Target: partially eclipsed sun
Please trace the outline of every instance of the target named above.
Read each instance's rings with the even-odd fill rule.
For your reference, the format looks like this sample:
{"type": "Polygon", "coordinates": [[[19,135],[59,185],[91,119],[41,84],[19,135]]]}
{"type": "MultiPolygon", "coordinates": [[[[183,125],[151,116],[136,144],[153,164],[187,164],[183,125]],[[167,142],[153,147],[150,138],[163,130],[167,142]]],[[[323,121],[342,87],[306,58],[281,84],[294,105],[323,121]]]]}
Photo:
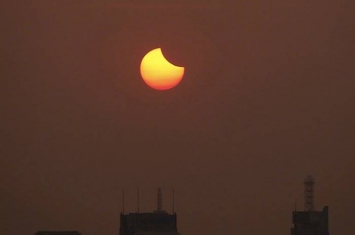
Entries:
{"type": "Polygon", "coordinates": [[[184,67],[176,66],[167,61],[162,53],[161,48],[156,48],[147,53],[143,58],[141,62],[140,68],[140,72],[143,79],[146,84],[151,87],[158,90],[165,90],[170,89],[176,86],[181,80],[184,74],[184,67]]]}

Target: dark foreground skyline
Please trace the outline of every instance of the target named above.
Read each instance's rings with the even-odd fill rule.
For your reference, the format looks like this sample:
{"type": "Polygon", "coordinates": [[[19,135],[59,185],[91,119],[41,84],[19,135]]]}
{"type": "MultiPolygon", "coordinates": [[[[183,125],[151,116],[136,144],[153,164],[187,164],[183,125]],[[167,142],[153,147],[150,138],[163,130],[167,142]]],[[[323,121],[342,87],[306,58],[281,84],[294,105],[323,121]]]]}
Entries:
{"type": "Polygon", "coordinates": [[[179,230],[183,235],[242,234],[289,234],[295,201],[302,209],[303,197],[302,179],[309,174],[316,178],[315,199],[316,210],[329,205],[329,234],[352,235],[355,212],[354,166],[355,146],[354,70],[355,44],[353,1],[260,1],[170,1],[77,1],[4,1],[0,9],[0,202],[0,234],[31,234],[39,229],[48,230],[76,229],[84,235],[117,234],[122,188],[126,191],[127,211],[135,211],[137,187],[141,193],[141,211],[151,211],[154,207],[156,186],[162,186],[165,197],[164,208],[170,210],[169,191],[176,189],[176,211],[179,215],[179,230]],[[155,47],[161,47],[168,60],[186,68],[185,76],[177,88],[164,92],[155,91],[146,86],[139,76],[139,63],[144,54],[155,47]]]}

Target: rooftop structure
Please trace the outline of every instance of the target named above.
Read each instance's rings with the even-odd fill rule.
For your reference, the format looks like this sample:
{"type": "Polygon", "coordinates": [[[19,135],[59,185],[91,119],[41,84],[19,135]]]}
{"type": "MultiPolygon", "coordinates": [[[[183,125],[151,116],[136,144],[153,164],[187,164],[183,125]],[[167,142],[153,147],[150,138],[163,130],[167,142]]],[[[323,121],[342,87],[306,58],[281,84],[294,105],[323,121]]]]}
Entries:
{"type": "Polygon", "coordinates": [[[177,217],[176,213],[170,214],[163,210],[162,201],[162,192],[159,187],[157,195],[157,207],[154,212],[144,213],[140,213],[139,211],[135,213],[124,214],[124,211],[120,216],[120,228],[119,235],[179,235],[177,228],[177,217]]]}
{"type": "Polygon", "coordinates": [[[80,235],[80,232],[76,231],[39,231],[34,234],[36,235],[80,235]]]}
{"type": "Polygon", "coordinates": [[[329,207],[325,206],[322,211],[316,211],[314,204],[314,186],[315,182],[313,177],[309,175],[306,178],[304,182],[305,190],[305,206],[304,211],[294,211],[292,219],[294,227],[291,230],[291,235],[329,235],[328,228],[328,208],[329,207]]]}

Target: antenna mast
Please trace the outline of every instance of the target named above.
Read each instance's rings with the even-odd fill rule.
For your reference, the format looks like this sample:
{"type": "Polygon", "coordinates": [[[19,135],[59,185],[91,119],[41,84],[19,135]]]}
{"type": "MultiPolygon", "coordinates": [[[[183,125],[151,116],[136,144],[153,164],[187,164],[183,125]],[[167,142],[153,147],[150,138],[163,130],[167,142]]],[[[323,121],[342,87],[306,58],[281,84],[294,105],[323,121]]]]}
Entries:
{"type": "Polygon", "coordinates": [[[162,195],[161,188],[158,188],[157,199],[157,211],[160,212],[162,211],[162,195]]]}
{"type": "Polygon", "coordinates": [[[173,195],[172,208],[172,214],[174,214],[175,213],[174,206],[175,201],[174,196],[174,188],[173,190],[173,195]]]}
{"type": "Polygon", "coordinates": [[[139,208],[140,210],[139,205],[140,207],[139,202],[140,204],[139,195],[139,189],[137,189],[137,211],[139,214],[139,208]]]}
{"type": "Polygon", "coordinates": [[[314,202],[314,187],[315,183],[314,178],[310,175],[309,175],[305,178],[304,182],[305,194],[305,211],[312,211],[315,209],[314,202]]]}
{"type": "Polygon", "coordinates": [[[125,213],[125,209],[124,204],[125,203],[124,198],[124,188],[122,191],[122,213],[124,214],[125,213]]]}
{"type": "Polygon", "coordinates": [[[294,211],[297,211],[297,200],[295,198],[294,211]]]}

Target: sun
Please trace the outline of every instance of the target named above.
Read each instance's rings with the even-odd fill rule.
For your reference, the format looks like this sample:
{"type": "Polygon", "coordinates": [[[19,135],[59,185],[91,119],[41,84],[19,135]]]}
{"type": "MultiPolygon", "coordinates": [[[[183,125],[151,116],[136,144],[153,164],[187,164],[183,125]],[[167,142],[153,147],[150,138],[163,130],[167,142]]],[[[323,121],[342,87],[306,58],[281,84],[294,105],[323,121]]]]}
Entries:
{"type": "Polygon", "coordinates": [[[167,90],[172,88],[179,84],[183,77],[185,68],[183,67],[176,66],[167,61],[164,56],[160,48],[156,48],[147,53],[143,58],[140,65],[140,72],[143,79],[146,84],[152,88],[158,90],[167,90]]]}

